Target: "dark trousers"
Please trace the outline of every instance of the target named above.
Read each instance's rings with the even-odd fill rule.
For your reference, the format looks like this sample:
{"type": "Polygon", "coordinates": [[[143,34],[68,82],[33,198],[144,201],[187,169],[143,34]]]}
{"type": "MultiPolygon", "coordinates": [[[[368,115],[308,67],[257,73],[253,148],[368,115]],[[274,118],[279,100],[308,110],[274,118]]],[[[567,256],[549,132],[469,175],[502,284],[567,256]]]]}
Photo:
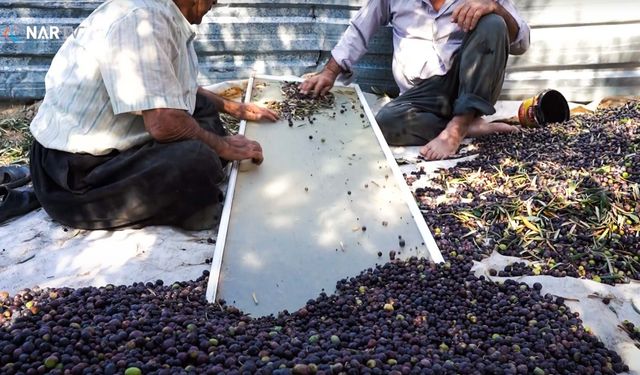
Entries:
{"type": "Polygon", "coordinates": [[[389,103],[380,110],[376,119],[388,143],[395,146],[423,145],[438,136],[454,116],[473,113],[477,115],[489,115],[495,113],[494,107],[502,88],[509,48],[508,30],[505,22],[499,15],[491,14],[483,17],[478,23],[475,29],[466,36],[460,49],[455,57],[451,68],[446,75],[432,77],[420,83],[389,103]]]}
{"type": "MultiPolygon", "coordinates": [[[[189,140],[170,143],[149,142],[121,152],[116,151],[104,156],[69,153],[45,148],[35,141],[31,149],[31,172],[35,193],[46,212],[55,220],[64,225],[81,229],[113,229],[154,225],[169,225],[191,230],[210,229],[219,219],[223,199],[223,195],[217,185],[225,178],[223,167],[226,163],[210,148],[200,141],[189,140]]],[[[194,117],[203,128],[221,136],[227,135],[214,104],[198,94],[194,117]]]]}

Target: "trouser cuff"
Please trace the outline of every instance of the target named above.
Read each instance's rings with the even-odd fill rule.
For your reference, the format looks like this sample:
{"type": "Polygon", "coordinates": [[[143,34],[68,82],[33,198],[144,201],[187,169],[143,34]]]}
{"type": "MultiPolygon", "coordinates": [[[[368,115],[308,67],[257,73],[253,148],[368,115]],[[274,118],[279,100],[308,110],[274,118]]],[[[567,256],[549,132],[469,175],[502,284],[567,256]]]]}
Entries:
{"type": "Polygon", "coordinates": [[[496,112],[495,108],[492,103],[481,97],[473,94],[463,94],[455,100],[453,108],[453,115],[455,116],[467,114],[472,113],[480,115],[491,115],[496,112]]]}

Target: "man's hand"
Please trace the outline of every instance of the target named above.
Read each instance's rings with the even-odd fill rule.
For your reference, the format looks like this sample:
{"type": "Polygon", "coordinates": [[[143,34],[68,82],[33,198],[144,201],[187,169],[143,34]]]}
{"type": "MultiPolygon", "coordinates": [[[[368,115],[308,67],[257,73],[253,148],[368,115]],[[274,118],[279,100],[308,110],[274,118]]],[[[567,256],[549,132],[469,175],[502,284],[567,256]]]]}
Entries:
{"type": "Polygon", "coordinates": [[[213,102],[217,110],[222,113],[226,113],[238,119],[252,121],[261,121],[265,120],[273,122],[277,121],[280,117],[274,111],[260,107],[252,103],[247,104],[241,103],[226,99],[204,88],[200,87],[197,92],[203,95],[213,102]]]}
{"type": "Polygon", "coordinates": [[[323,71],[309,78],[300,84],[299,88],[301,93],[305,95],[310,95],[313,97],[323,96],[329,92],[333,86],[335,82],[337,75],[335,75],[331,72],[325,69],[323,71]]]}
{"type": "Polygon", "coordinates": [[[221,144],[217,152],[220,157],[226,160],[239,160],[252,159],[253,162],[260,165],[264,159],[261,146],[258,142],[248,139],[242,135],[231,136],[223,137],[221,144]]]}
{"type": "Polygon", "coordinates": [[[325,96],[333,86],[338,76],[343,70],[332,56],[320,73],[312,76],[300,84],[299,88],[301,93],[305,95],[311,95],[312,97],[325,96]]]}
{"type": "Polygon", "coordinates": [[[456,23],[466,32],[472,31],[483,16],[496,12],[498,8],[497,2],[490,0],[466,0],[453,11],[452,18],[452,22],[456,23]]]}
{"type": "Polygon", "coordinates": [[[261,107],[253,103],[248,104],[240,104],[235,112],[230,114],[235,117],[242,120],[252,121],[256,122],[265,120],[272,122],[278,121],[279,117],[277,113],[267,108],[261,107]]]}

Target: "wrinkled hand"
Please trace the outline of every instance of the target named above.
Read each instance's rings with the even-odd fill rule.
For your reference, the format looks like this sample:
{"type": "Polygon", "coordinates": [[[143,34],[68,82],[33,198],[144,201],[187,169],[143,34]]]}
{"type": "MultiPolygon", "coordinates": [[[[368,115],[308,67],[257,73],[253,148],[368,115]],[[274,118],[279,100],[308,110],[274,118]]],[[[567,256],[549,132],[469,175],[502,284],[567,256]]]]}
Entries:
{"type": "Polygon", "coordinates": [[[334,73],[326,69],[325,68],[322,72],[307,79],[299,85],[300,92],[305,95],[310,95],[313,97],[323,96],[328,93],[333,86],[337,77],[334,73]]]}
{"type": "Polygon", "coordinates": [[[492,0],[466,0],[453,11],[452,18],[452,22],[456,23],[466,32],[472,31],[482,17],[488,14],[495,13],[498,4],[492,0]]]}
{"type": "Polygon", "coordinates": [[[260,165],[264,159],[261,145],[257,142],[249,139],[241,135],[234,135],[232,136],[227,136],[222,138],[222,143],[221,148],[218,152],[218,155],[225,160],[239,160],[252,159],[253,162],[260,165]]]}
{"type": "Polygon", "coordinates": [[[239,107],[237,118],[242,120],[253,121],[255,122],[264,120],[272,122],[278,121],[279,117],[277,113],[267,108],[261,107],[253,103],[243,104],[239,107]]]}

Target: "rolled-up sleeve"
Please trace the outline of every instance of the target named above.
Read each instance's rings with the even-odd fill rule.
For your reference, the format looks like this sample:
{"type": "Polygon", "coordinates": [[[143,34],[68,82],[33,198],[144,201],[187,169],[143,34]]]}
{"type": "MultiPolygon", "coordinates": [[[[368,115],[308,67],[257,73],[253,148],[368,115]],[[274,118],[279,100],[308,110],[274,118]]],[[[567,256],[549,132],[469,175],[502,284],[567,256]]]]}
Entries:
{"type": "Polygon", "coordinates": [[[332,56],[341,67],[345,71],[349,73],[353,72],[353,66],[367,51],[370,39],[380,27],[386,25],[390,22],[390,9],[389,0],[369,0],[357,13],[351,20],[348,28],[332,51],[332,56]]]}
{"type": "Polygon", "coordinates": [[[527,23],[522,17],[515,6],[512,1],[508,0],[497,0],[512,16],[517,23],[519,27],[519,31],[517,36],[515,40],[510,44],[510,54],[515,55],[520,55],[525,53],[529,49],[530,43],[530,28],[527,23]]]}
{"type": "Polygon", "coordinates": [[[148,9],[136,9],[112,25],[108,31],[98,60],[101,74],[109,96],[114,114],[128,113],[160,108],[188,110],[188,106],[184,99],[182,86],[172,63],[180,52],[176,41],[177,31],[166,16],[148,9]]]}

